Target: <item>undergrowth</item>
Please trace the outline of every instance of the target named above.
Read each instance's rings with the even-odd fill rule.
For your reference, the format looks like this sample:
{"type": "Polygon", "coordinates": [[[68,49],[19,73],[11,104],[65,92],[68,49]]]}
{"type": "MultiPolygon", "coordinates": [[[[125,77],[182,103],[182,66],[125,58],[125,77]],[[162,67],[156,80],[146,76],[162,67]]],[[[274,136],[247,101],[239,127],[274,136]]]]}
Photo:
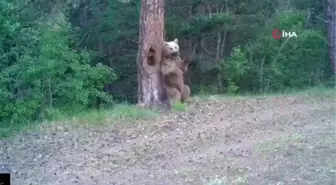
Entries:
{"type": "Polygon", "coordinates": [[[84,111],[75,115],[62,114],[56,111],[57,113],[52,120],[42,121],[38,122],[18,123],[2,123],[0,129],[0,137],[8,137],[16,134],[22,131],[36,128],[39,124],[52,124],[56,122],[69,122],[69,120],[71,124],[88,124],[92,125],[97,124],[113,124],[121,121],[128,122],[132,121],[153,119],[157,117],[160,113],[153,110],[139,108],[135,106],[126,104],[118,104],[113,108],[109,110],[105,109],[106,110],[90,110],[84,111]]]}
{"type": "MultiPolygon", "coordinates": [[[[49,111],[53,114],[50,118],[50,120],[45,120],[37,122],[22,122],[18,123],[12,122],[13,123],[7,122],[0,123],[0,137],[6,137],[14,135],[19,132],[30,129],[35,128],[42,123],[52,124],[54,122],[70,122],[70,124],[88,124],[92,125],[99,124],[111,124],[123,122],[128,122],[140,120],[146,120],[153,119],[158,117],[160,113],[156,111],[137,107],[132,105],[126,104],[117,104],[112,109],[90,110],[83,111],[74,115],[65,114],[58,111],[49,111]]],[[[192,98],[203,101],[214,100],[218,100],[231,98],[236,100],[257,97],[273,96],[302,95],[316,96],[325,98],[332,97],[336,96],[334,87],[315,86],[317,87],[309,88],[299,91],[294,89],[281,92],[274,93],[252,94],[223,95],[213,95],[201,94],[192,98]]],[[[187,107],[187,103],[172,103],[172,111],[177,112],[186,111],[187,107]]]]}
{"type": "Polygon", "coordinates": [[[186,111],[186,104],[179,102],[176,102],[172,103],[172,110],[176,112],[181,112],[186,111]]]}

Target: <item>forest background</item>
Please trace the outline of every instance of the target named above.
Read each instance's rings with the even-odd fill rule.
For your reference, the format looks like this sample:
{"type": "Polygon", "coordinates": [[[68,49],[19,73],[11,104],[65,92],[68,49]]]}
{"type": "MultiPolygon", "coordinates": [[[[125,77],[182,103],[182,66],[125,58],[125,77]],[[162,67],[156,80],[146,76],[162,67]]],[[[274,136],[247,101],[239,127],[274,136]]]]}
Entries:
{"type": "MultiPolygon", "coordinates": [[[[100,107],[110,107],[121,102],[135,103],[137,99],[137,74],[136,59],[138,50],[140,1],[131,0],[0,0],[0,126],[5,127],[9,124],[22,124],[30,121],[52,119],[58,115],[72,114],[100,107]]],[[[191,88],[193,94],[251,94],[281,92],[294,89],[302,89],[314,86],[334,86],[334,74],[329,60],[326,17],[326,3],[320,0],[176,0],[165,1],[165,27],[166,41],[178,38],[182,56],[192,56],[192,62],[186,75],[186,82],[191,88]],[[296,33],[298,37],[275,39],[271,33],[275,28],[296,33]]]]}

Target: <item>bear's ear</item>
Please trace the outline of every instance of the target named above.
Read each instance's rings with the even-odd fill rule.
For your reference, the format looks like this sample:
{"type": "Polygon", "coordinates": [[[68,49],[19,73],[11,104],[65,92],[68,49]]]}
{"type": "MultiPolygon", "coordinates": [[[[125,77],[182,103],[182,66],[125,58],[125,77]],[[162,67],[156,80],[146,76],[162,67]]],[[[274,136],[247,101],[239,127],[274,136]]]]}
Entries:
{"type": "Polygon", "coordinates": [[[175,37],[174,41],[177,45],[178,43],[178,39],[176,38],[175,37]]]}

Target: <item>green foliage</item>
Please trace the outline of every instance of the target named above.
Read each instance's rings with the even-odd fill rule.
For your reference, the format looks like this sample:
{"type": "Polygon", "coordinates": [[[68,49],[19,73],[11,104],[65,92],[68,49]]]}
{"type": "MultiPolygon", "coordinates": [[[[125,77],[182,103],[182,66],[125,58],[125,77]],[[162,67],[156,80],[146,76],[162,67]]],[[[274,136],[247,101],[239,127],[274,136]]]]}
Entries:
{"type": "Polygon", "coordinates": [[[304,27],[303,17],[301,12],[289,13],[280,14],[274,24],[270,25],[264,29],[269,31],[259,36],[254,43],[247,46],[251,60],[251,73],[250,79],[254,87],[254,91],[262,91],[269,91],[280,90],[284,88],[303,87],[316,85],[324,82],[330,74],[330,67],[328,61],[328,51],[326,38],[321,30],[311,30],[304,27]],[[289,31],[294,31],[297,33],[298,37],[275,39],[269,36],[272,28],[277,28],[289,31]]]}
{"type": "Polygon", "coordinates": [[[49,124],[55,121],[61,124],[66,124],[70,121],[71,124],[88,125],[110,124],[114,124],[122,122],[130,122],[142,120],[152,120],[157,118],[160,116],[160,112],[153,110],[136,107],[137,106],[127,104],[116,104],[113,108],[109,109],[103,109],[99,110],[93,109],[87,109],[83,111],[77,112],[75,115],[62,112],[55,110],[48,110],[52,116],[53,121],[47,120],[42,123],[34,122],[27,122],[21,125],[17,124],[10,124],[3,126],[2,124],[0,127],[0,138],[12,136],[23,131],[37,129],[44,124],[49,124]]]}
{"type": "Polygon", "coordinates": [[[221,65],[223,70],[223,74],[227,75],[226,76],[225,80],[227,80],[228,84],[228,92],[231,93],[237,92],[239,88],[238,84],[241,82],[242,78],[247,71],[248,71],[250,67],[245,53],[243,53],[239,47],[236,47],[231,54],[227,62],[223,61],[221,61],[221,65]]]}
{"type": "Polygon", "coordinates": [[[71,48],[69,41],[69,34],[71,27],[61,12],[58,13],[56,18],[52,21],[46,21],[27,20],[22,17],[24,13],[16,15],[19,8],[24,8],[21,4],[17,4],[6,3],[7,11],[2,10],[0,16],[1,24],[5,29],[1,34],[0,52],[1,52],[0,64],[1,69],[0,84],[0,121],[8,123],[11,122],[15,123],[50,117],[51,110],[56,109],[64,110],[75,112],[94,106],[97,98],[107,101],[111,101],[111,97],[103,91],[104,85],[116,79],[116,77],[112,69],[99,63],[95,65],[90,65],[92,57],[90,53],[85,51],[78,51],[71,48]],[[32,26],[26,27],[27,23],[32,26]]]}
{"type": "Polygon", "coordinates": [[[302,88],[319,84],[330,83],[331,72],[328,60],[325,28],[323,24],[316,22],[316,16],[323,17],[323,7],[315,1],[279,1],[275,2],[266,0],[258,1],[199,1],[190,3],[191,11],[180,12],[178,6],[182,6],[183,2],[167,3],[173,10],[169,9],[166,20],[168,37],[183,37],[190,52],[194,52],[194,64],[190,66],[188,76],[193,92],[211,92],[215,90],[218,94],[224,91],[231,93],[242,92],[257,92],[280,91],[287,88],[302,88]],[[296,38],[276,40],[271,35],[271,31],[276,28],[282,30],[296,32],[299,36],[296,38]],[[241,46],[239,56],[232,57],[237,46],[241,46]]]}
{"type": "Polygon", "coordinates": [[[131,105],[123,103],[124,104],[116,104],[112,109],[94,110],[86,110],[77,114],[74,116],[64,116],[59,118],[59,120],[67,120],[71,119],[74,123],[83,124],[115,124],[116,122],[125,121],[130,121],[145,120],[154,119],[158,117],[159,113],[153,110],[148,109],[144,109],[131,105]]]}
{"type": "Polygon", "coordinates": [[[132,102],[136,99],[137,87],[137,69],[135,65],[136,58],[138,47],[139,15],[141,6],[140,1],[133,0],[128,3],[113,0],[105,1],[97,0],[99,1],[93,1],[81,2],[78,7],[69,9],[70,19],[71,24],[75,27],[74,31],[72,32],[75,45],[82,49],[86,48],[91,50],[94,54],[95,60],[99,61],[103,64],[107,66],[113,67],[115,73],[118,78],[118,81],[112,81],[104,85],[109,85],[109,93],[113,96],[115,100],[122,101],[128,101],[132,102]]]}
{"type": "Polygon", "coordinates": [[[186,109],[186,105],[184,103],[178,102],[173,102],[172,105],[172,110],[178,112],[185,111],[186,109]]]}

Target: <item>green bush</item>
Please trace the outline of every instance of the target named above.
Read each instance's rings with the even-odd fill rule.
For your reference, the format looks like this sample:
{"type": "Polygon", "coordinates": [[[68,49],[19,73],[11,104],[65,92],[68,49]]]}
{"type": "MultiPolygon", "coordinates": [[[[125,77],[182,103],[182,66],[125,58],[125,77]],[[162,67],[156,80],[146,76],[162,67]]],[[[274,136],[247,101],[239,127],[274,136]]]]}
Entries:
{"type": "Polygon", "coordinates": [[[222,72],[225,76],[225,80],[228,82],[227,91],[229,93],[236,93],[239,89],[239,83],[241,82],[242,78],[249,69],[250,68],[246,54],[239,48],[241,47],[237,47],[233,49],[233,51],[230,56],[226,62],[222,60],[221,62],[221,66],[223,70],[222,72]]]}
{"type": "Polygon", "coordinates": [[[45,116],[49,117],[51,109],[58,109],[71,112],[76,112],[94,106],[97,98],[107,101],[111,101],[111,97],[107,94],[103,92],[104,85],[117,79],[112,69],[97,62],[97,65],[91,65],[91,53],[84,51],[77,51],[70,48],[69,35],[71,28],[62,12],[53,20],[46,20],[42,21],[34,20],[24,20],[21,6],[8,3],[5,10],[1,9],[0,16],[0,27],[4,28],[0,33],[0,56],[1,54],[0,63],[0,122],[20,122],[41,119],[45,116]],[[26,27],[27,23],[31,26],[26,27]]]}
{"type": "Polygon", "coordinates": [[[326,38],[321,30],[311,30],[304,27],[304,17],[300,12],[288,14],[287,12],[285,15],[280,14],[277,21],[273,24],[265,28],[265,30],[269,30],[258,37],[256,41],[247,47],[247,49],[252,59],[251,64],[251,74],[256,74],[251,80],[251,82],[258,83],[252,85],[261,91],[269,91],[280,90],[286,88],[301,88],[318,84],[323,83],[330,74],[330,67],[328,63],[328,51],[326,38]],[[294,31],[297,33],[298,37],[275,39],[269,36],[272,28],[277,28],[289,31],[294,31]]]}

